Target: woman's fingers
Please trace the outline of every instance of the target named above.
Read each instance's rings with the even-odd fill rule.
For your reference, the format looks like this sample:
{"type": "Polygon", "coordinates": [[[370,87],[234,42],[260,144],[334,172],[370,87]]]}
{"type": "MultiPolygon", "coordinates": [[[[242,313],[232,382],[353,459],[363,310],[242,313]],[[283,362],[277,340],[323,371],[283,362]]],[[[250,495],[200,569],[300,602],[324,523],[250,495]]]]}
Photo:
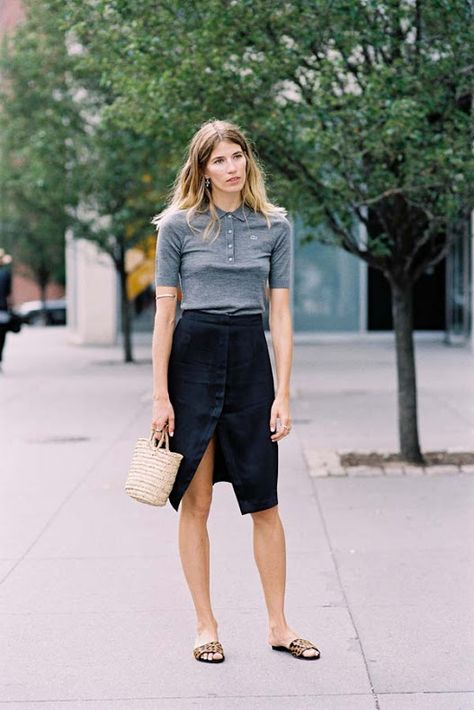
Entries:
{"type": "Polygon", "coordinates": [[[152,421],[152,427],[155,431],[155,437],[159,438],[163,429],[168,428],[168,432],[170,436],[174,436],[175,420],[174,411],[172,411],[166,415],[159,417],[154,418],[152,421]]]}
{"type": "Polygon", "coordinates": [[[290,408],[287,396],[277,394],[274,399],[270,413],[270,419],[271,441],[278,441],[289,434],[291,429],[290,416],[290,408]]]}
{"type": "Polygon", "coordinates": [[[272,433],[271,438],[272,441],[278,441],[287,436],[291,428],[289,416],[279,418],[278,412],[275,412],[272,410],[270,421],[270,428],[272,433]]]}
{"type": "Polygon", "coordinates": [[[276,433],[274,433],[271,437],[272,441],[278,441],[285,437],[287,435],[287,431],[284,429],[277,429],[276,433]]]}
{"type": "MultiPolygon", "coordinates": [[[[276,427],[278,416],[278,410],[276,402],[275,401],[271,409],[270,416],[270,421],[269,423],[271,432],[276,432],[276,427]]],[[[274,439],[273,435],[271,438],[274,439]]]]}

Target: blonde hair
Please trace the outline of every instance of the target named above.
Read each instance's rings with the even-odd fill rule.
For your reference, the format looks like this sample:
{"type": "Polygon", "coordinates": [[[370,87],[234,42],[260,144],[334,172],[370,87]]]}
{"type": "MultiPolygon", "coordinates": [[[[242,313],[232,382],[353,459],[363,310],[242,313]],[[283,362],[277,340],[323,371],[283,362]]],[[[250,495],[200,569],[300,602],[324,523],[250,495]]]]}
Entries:
{"type": "Polygon", "coordinates": [[[167,206],[162,212],[154,216],[151,221],[158,229],[162,220],[169,215],[183,209],[188,210],[186,218],[189,227],[193,229],[190,221],[194,215],[205,212],[209,209],[210,219],[202,235],[203,240],[207,240],[214,228],[216,239],[220,230],[219,218],[212,197],[212,190],[205,185],[204,170],[215,146],[221,141],[229,141],[239,145],[246,157],[246,177],[242,192],[242,202],[255,211],[263,214],[269,228],[271,215],[286,215],[286,210],[273,204],[268,200],[264,180],[264,173],[253,152],[250,142],[236,124],[227,121],[211,120],[202,124],[189,143],[186,161],[178,174],[171,191],[167,206]]]}

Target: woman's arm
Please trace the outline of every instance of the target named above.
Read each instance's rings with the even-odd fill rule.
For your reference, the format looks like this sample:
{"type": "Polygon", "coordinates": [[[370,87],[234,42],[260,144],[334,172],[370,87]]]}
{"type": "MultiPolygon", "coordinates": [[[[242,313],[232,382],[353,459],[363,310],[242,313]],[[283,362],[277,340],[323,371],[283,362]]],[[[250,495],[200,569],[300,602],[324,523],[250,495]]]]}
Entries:
{"type": "MultiPolygon", "coordinates": [[[[293,353],[293,332],[289,293],[289,288],[270,288],[269,321],[277,378],[277,384],[275,394],[275,401],[271,411],[270,428],[276,428],[276,419],[279,418],[281,426],[284,424],[291,428],[291,423],[289,407],[290,383],[293,353]]],[[[271,437],[273,441],[279,440],[287,433],[286,429],[281,428],[271,437]]]]}
{"type": "Polygon", "coordinates": [[[168,366],[175,324],[177,288],[166,286],[156,286],[156,310],[154,322],[152,349],[153,377],[153,416],[152,427],[161,431],[167,422],[170,436],[174,435],[174,412],[169,398],[168,387],[168,366]]]}

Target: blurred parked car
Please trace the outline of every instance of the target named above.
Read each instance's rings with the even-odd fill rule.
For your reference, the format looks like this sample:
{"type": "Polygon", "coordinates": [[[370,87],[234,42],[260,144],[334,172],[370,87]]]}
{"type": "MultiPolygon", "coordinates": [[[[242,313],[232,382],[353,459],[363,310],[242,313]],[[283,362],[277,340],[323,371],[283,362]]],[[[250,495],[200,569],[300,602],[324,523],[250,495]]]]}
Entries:
{"type": "Polygon", "coordinates": [[[66,299],[46,300],[46,318],[45,320],[41,301],[32,301],[26,302],[14,308],[14,312],[18,314],[24,323],[31,325],[66,325],[66,299]]]}

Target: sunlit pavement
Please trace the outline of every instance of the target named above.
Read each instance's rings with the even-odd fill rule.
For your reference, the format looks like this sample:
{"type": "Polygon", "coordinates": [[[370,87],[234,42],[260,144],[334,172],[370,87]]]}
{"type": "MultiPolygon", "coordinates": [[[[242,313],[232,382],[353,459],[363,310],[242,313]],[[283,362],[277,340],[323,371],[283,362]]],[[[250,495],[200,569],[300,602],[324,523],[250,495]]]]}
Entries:
{"type": "MultiPolygon", "coordinates": [[[[1,516],[0,521],[0,637],[0,706],[8,708],[220,709],[313,708],[320,710],[466,710],[474,706],[473,545],[473,473],[451,470],[433,475],[319,475],[317,453],[345,450],[397,451],[394,351],[389,340],[300,343],[295,344],[292,395],[293,432],[280,443],[279,506],[287,541],[286,613],[290,625],[303,637],[314,641],[322,653],[318,662],[304,662],[272,651],[267,642],[266,609],[252,550],[252,518],[240,514],[231,484],[216,484],[210,520],[212,600],[227,661],[214,667],[197,663],[191,654],[195,635],[193,605],[180,565],[177,542],[178,515],[170,506],[155,508],[132,501],[122,490],[134,441],[149,432],[151,397],[150,337],[139,334],[135,348],[136,364],[123,365],[120,348],[77,347],[68,343],[66,328],[26,329],[6,342],[4,374],[0,375],[1,516]]],[[[417,345],[421,444],[424,450],[467,450],[474,440],[474,356],[468,351],[425,340],[417,345]]]]}

